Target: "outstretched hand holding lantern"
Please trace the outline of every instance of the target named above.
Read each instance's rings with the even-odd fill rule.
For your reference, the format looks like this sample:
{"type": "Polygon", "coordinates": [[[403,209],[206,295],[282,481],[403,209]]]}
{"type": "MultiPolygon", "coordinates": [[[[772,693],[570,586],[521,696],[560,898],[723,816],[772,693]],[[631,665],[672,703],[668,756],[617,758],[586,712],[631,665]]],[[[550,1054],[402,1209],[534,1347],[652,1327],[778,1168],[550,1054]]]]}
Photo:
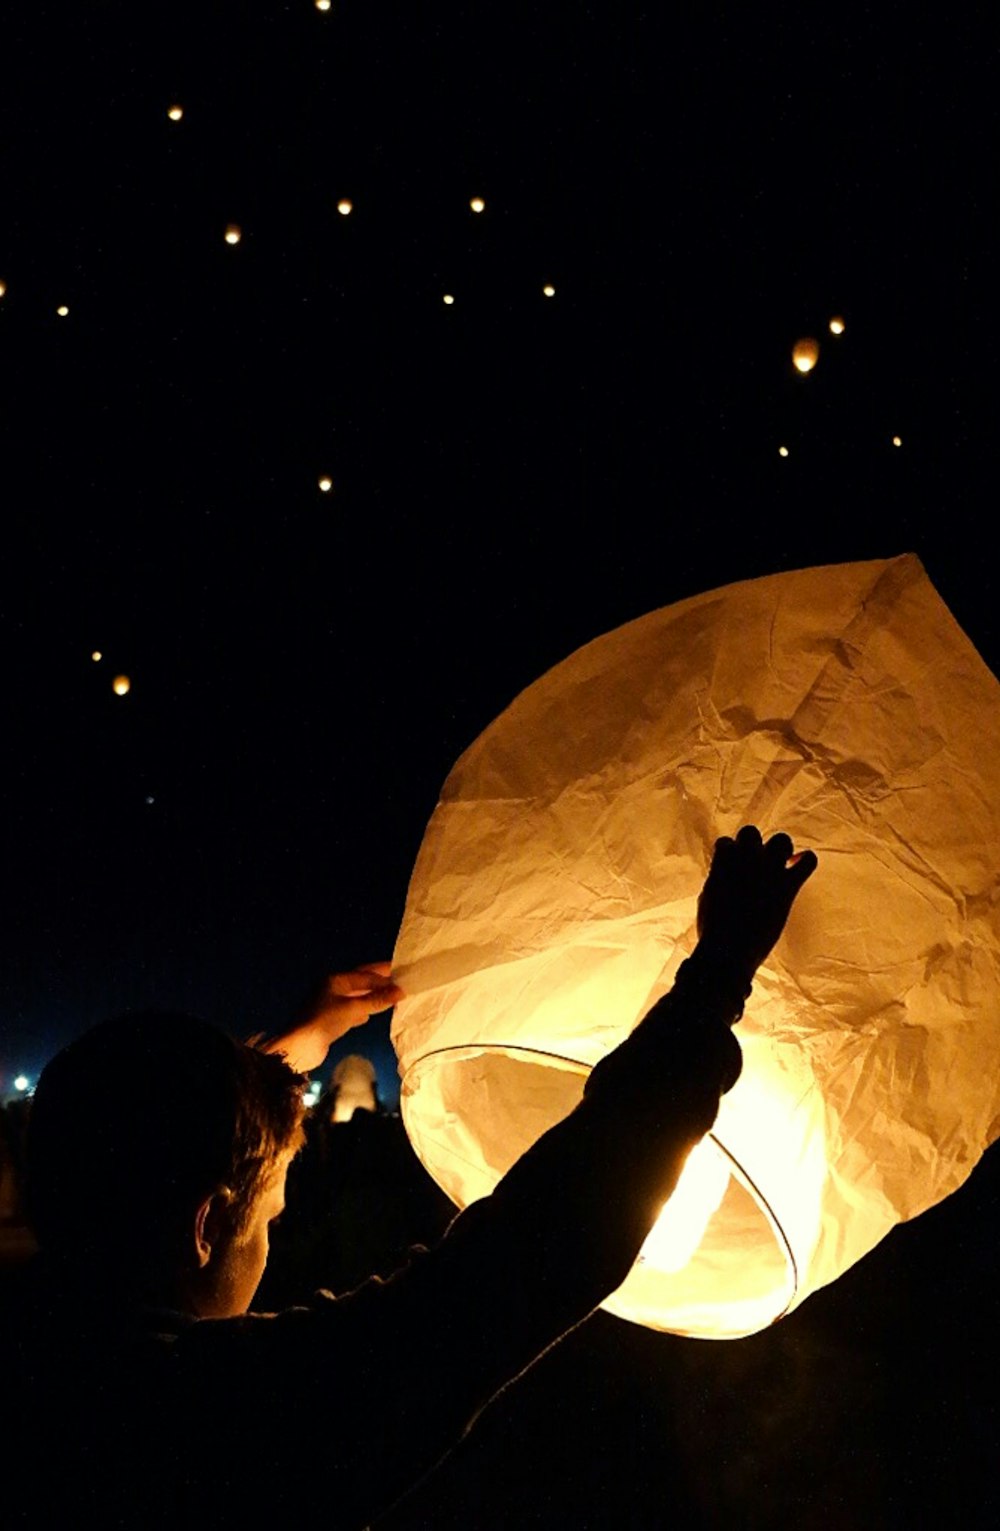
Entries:
{"type": "Polygon", "coordinates": [[[716,840],[710,872],[697,901],[698,951],[708,960],[744,976],[748,989],[759,966],[766,960],[783,930],[796,895],[818,865],[813,851],[794,853],[790,836],[779,832],[765,844],[756,825],[746,825],[734,839],[724,836],[716,840]]]}

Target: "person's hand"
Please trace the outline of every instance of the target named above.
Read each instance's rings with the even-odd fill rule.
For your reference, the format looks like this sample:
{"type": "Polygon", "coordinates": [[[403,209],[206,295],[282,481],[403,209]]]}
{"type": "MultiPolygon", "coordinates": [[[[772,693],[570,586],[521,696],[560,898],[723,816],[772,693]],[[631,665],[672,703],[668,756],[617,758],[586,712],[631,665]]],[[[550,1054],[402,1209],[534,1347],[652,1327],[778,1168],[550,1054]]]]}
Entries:
{"type": "Polygon", "coordinates": [[[322,1064],[331,1045],[350,1030],[365,1023],[370,1017],[395,1005],[402,997],[402,990],[391,980],[391,963],[377,962],[325,978],[306,1002],[290,1028],[276,1037],[260,1044],[265,1051],[283,1054],[290,1066],[300,1073],[309,1073],[322,1064]]]}
{"type": "Polygon", "coordinates": [[[716,841],[712,863],[698,902],[697,928],[699,939],[697,951],[706,958],[733,969],[750,984],[758,966],[765,960],[782,932],[795,897],[818,863],[812,850],[795,853],[789,835],[777,833],[765,843],[757,827],[750,825],[742,827],[735,838],[723,837],[716,841]]]}

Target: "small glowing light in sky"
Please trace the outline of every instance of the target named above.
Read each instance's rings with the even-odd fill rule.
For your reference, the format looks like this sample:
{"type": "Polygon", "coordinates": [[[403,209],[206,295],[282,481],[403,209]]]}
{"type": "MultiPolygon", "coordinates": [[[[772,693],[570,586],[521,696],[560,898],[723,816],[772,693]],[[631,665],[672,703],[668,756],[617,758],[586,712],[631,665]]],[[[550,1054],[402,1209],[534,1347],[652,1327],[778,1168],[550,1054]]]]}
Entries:
{"type": "Polygon", "coordinates": [[[485,203],[483,199],[479,197],[473,197],[470,202],[470,208],[475,213],[481,213],[485,207],[485,203]]]}
{"type": "Polygon", "coordinates": [[[830,319],[829,324],[829,329],[832,334],[838,336],[843,334],[845,329],[845,323],[843,318],[839,316],[835,316],[830,319]]]}
{"type": "Polygon", "coordinates": [[[781,445],[778,450],[780,457],[787,458],[789,454],[787,446],[781,445]]]}
{"type": "Polygon", "coordinates": [[[896,447],[900,447],[902,444],[901,436],[895,434],[892,438],[892,444],[896,447]]]}
{"type": "Polygon", "coordinates": [[[242,230],[238,225],[230,224],[226,229],[224,238],[226,243],[234,246],[240,242],[242,235],[242,230]]]}
{"type": "Polygon", "coordinates": [[[331,0],[315,0],[315,8],[320,11],[323,12],[329,11],[331,7],[331,0]]]}
{"type": "Polygon", "coordinates": [[[167,113],[168,117],[171,121],[180,121],[183,116],[183,108],[177,104],[170,106],[167,113]]]}
{"type": "Polygon", "coordinates": [[[20,1074],[14,1080],[14,1088],[22,1093],[28,1089],[30,1082],[26,1075],[20,1074]]]}
{"type": "Polygon", "coordinates": [[[443,294],[443,302],[447,305],[453,305],[455,300],[453,295],[449,294],[443,294]]]}
{"type": "Polygon", "coordinates": [[[793,349],[792,356],[793,364],[798,371],[804,374],[810,372],[815,366],[819,357],[819,344],[815,339],[807,337],[797,341],[793,349]]]}
{"type": "Polygon", "coordinates": [[[0,279],[0,298],[4,295],[6,291],[6,287],[4,282],[0,279]]]}
{"type": "Polygon", "coordinates": [[[318,481],[318,487],[322,492],[327,493],[331,491],[332,487],[332,480],[326,476],[322,476],[318,481]]]}
{"type": "Polygon", "coordinates": [[[555,288],[550,284],[546,284],[543,288],[543,294],[547,297],[551,297],[555,295],[555,288]]]}
{"type": "Polygon", "coordinates": [[[153,805],[155,802],[155,797],[151,794],[147,794],[145,797],[145,805],[153,805]]]}
{"type": "Polygon", "coordinates": [[[93,662],[100,662],[103,656],[101,650],[94,650],[91,654],[91,658],[93,662]]]}
{"type": "Polygon", "coordinates": [[[130,691],[131,683],[128,676],[123,674],[115,677],[112,683],[113,692],[118,696],[125,696],[130,691]]]}
{"type": "Polygon", "coordinates": [[[57,314],[61,317],[66,317],[69,313],[69,308],[65,305],[60,305],[57,309],[57,314]]]}
{"type": "Polygon", "coordinates": [[[351,200],[347,199],[341,199],[337,204],[337,209],[340,214],[347,217],[353,210],[353,204],[351,200]]]}

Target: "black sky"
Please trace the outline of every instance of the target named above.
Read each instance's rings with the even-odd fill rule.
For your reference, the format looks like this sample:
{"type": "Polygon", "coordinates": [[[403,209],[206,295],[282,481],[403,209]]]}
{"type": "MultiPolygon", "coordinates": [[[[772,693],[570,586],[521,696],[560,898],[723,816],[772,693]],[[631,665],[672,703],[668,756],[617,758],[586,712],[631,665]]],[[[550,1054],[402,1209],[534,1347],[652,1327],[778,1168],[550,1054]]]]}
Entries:
{"type": "Polygon", "coordinates": [[[828,21],[808,11],[782,22],[719,6],[685,18],[632,7],[409,7],[299,2],[250,10],[238,5],[16,7],[0,55],[0,500],[5,904],[0,1073],[37,1068],[54,1045],[106,1012],[141,1002],[181,1006],[248,1030],[283,1013],[317,972],[390,951],[422,830],[453,760],[519,689],[591,636],[694,591],[782,568],[915,551],[988,660],[999,661],[988,543],[994,381],[992,208],[996,111],[987,28],[957,16],[932,27],[898,5],[828,21]],[[801,333],[823,340],[820,366],[800,379],[788,356],[801,333]],[[133,679],[124,700],[109,690],[118,671],[133,679]],[[835,312],[848,326],[835,342],[825,328],[835,312]]]}

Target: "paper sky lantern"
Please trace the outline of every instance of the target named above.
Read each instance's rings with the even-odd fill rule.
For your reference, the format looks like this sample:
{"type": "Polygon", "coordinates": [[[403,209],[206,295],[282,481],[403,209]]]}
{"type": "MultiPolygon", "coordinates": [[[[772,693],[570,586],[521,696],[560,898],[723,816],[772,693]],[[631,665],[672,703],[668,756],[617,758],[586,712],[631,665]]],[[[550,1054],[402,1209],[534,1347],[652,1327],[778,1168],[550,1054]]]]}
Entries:
{"type": "Polygon", "coordinates": [[[845,320],[840,316],[833,316],[829,322],[829,329],[832,334],[836,336],[842,335],[845,330],[845,320]]]}
{"type": "Polygon", "coordinates": [[[812,338],[803,338],[796,342],[793,348],[792,356],[793,364],[797,371],[804,374],[810,372],[817,364],[820,350],[818,342],[812,338]]]}
{"type": "Polygon", "coordinates": [[[241,241],[242,233],[241,227],[235,224],[231,224],[226,227],[224,238],[226,243],[232,245],[236,245],[241,241]]]}
{"type": "Polygon", "coordinates": [[[121,674],[112,679],[112,689],[115,695],[122,697],[128,694],[131,688],[131,683],[130,679],[127,675],[121,674]]]}
{"type": "Polygon", "coordinates": [[[331,1076],[333,1098],[332,1122],[349,1122],[357,1109],[375,1113],[378,1108],[376,1089],[376,1070],[370,1060],[362,1056],[353,1054],[345,1057],[337,1064],[331,1076]]]}
{"type": "Polygon", "coordinates": [[[428,827],[412,878],[393,969],[407,995],[393,1022],[406,1129],[425,1167],[460,1206],[490,1192],[519,1155],[579,1101],[589,1070],[625,1037],[671,980],[695,940],[696,901],[716,838],[750,821],[817,851],[820,864],[758,980],[739,1030],[746,1064],[627,1279],[604,1306],[653,1327],[718,1339],[754,1332],[788,1312],[872,1248],[892,1228],[953,1192],[1000,1130],[1000,886],[1000,688],[912,556],[789,573],[733,585],[653,613],[589,644],[527,689],[457,762],[428,827]]]}

